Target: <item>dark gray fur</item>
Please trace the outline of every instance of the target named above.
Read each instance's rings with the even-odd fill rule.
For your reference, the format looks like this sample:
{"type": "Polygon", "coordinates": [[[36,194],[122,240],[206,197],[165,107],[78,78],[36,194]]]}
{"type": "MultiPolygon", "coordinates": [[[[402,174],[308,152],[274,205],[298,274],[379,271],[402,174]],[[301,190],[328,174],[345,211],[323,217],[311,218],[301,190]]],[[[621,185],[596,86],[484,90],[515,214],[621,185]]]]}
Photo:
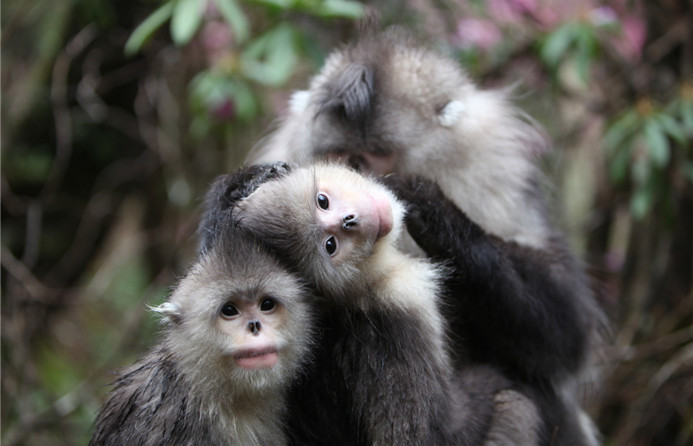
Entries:
{"type": "Polygon", "coordinates": [[[180,371],[175,359],[167,347],[161,346],[142,359],[136,364],[122,373],[115,383],[112,395],[101,409],[90,445],[197,445],[201,444],[216,445],[228,444],[217,434],[213,435],[214,423],[201,409],[190,393],[190,386],[182,379],[180,371]]]}
{"type": "Polygon", "coordinates": [[[371,66],[355,64],[343,71],[336,81],[326,86],[321,104],[322,110],[339,116],[347,122],[347,124],[361,129],[365,132],[365,128],[371,115],[372,103],[374,99],[374,80],[375,71],[371,66]]]}
{"type": "Polygon", "coordinates": [[[200,253],[206,253],[214,244],[220,231],[230,225],[231,210],[239,200],[246,197],[262,184],[271,179],[280,177],[289,172],[292,166],[288,163],[278,162],[264,165],[255,165],[237,170],[234,174],[220,176],[215,180],[206,194],[205,198],[203,219],[199,225],[200,253]]]}

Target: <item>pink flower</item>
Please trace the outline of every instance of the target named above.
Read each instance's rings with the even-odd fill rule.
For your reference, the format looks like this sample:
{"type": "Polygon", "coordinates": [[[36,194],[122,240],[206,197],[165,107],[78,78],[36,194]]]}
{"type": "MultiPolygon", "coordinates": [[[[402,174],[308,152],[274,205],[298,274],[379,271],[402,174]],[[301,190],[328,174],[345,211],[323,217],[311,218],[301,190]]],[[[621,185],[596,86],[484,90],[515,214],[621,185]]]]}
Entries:
{"type": "Polygon", "coordinates": [[[470,18],[466,19],[461,19],[458,23],[456,36],[460,47],[465,48],[470,48],[477,47],[483,50],[488,50],[500,42],[502,38],[501,32],[497,26],[490,21],[476,18],[470,18]]]}
{"type": "Polygon", "coordinates": [[[212,116],[220,121],[230,121],[234,119],[236,114],[236,109],[235,104],[231,98],[225,98],[210,107],[212,116]]]}
{"type": "Polygon", "coordinates": [[[644,20],[635,16],[630,16],[622,18],[622,34],[620,39],[613,44],[621,54],[628,59],[634,61],[640,59],[642,50],[647,36],[647,28],[644,20]]]}

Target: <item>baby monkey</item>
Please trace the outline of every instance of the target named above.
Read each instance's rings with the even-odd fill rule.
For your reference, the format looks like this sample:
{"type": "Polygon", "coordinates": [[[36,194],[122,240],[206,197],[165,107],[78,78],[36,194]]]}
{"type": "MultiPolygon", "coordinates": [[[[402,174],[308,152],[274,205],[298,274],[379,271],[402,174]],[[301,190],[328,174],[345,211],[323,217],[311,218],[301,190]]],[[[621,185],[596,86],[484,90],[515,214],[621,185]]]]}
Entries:
{"type": "Polygon", "coordinates": [[[165,326],[162,341],[147,355],[120,375],[110,396],[99,413],[90,445],[286,445],[287,441],[284,431],[285,391],[307,362],[311,341],[312,319],[307,300],[308,292],[302,281],[285,269],[250,237],[227,225],[178,285],[167,302],[153,309],[163,315],[165,326]]]}

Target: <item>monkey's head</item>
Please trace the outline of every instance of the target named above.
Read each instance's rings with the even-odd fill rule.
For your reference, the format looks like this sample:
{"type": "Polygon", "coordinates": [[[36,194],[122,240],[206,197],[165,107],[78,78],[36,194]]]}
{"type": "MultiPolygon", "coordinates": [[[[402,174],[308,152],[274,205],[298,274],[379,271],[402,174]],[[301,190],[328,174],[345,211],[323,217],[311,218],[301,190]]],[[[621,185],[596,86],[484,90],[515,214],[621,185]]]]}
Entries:
{"type": "Polygon", "coordinates": [[[354,290],[370,260],[377,255],[382,246],[392,246],[399,235],[404,214],[404,208],[387,188],[364,177],[355,171],[339,165],[317,164],[294,169],[284,177],[267,181],[238,204],[234,214],[237,222],[264,242],[289,265],[294,266],[323,292],[332,296],[339,296],[346,290],[354,290]]]}
{"type": "Polygon", "coordinates": [[[445,182],[447,178],[469,178],[470,184],[480,184],[485,178],[491,191],[508,181],[510,189],[519,181],[524,185],[528,175],[533,172],[528,162],[547,150],[547,142],[531,121],[508,100],[508,91],[479,89],[456,61],[418,43],[402,29],[390,29],[381,33],[368,31],[355,43],[331,54],[322,70],[312,80],[309,90],[296,92],[291,100],[288,113],[278,129],[249,156],[250,162],[264,162],[280,160],[301,162],[308,158],[337,160],[363,172],[379,175],[393,173],[423,176],[436,181],[445,182]]]}
{"type": "Polygon", "coordinates": [[[474,88],[467,76],[455,62],[417,44],[401,29],[391,29],[383,33],[368,32],[354,44],[331,54],[321,72],[313,78],[309,90],[296,92],[290,102],[289,115],[269,145],[283,146],[290,153],[276,154],[270,146],[268,156],[254,161],[299,160],[306,156],[338,160],[361,171],[381,175],[393,172],[405,173],[408,166],[424,161],[439,148],[453,147],[457,139],[452,129],[462,118],[465,111],[465,97],[474,88]]]}
{"type": "Polygon", "coordinates": [[[167,303],[154,310],[164,314],[166,322],[167,344],[191,382],[218,387],[218,392],[231,392],[235,394],[266,388],[275,389],[284,385],[295,376],[307,359],[312,327],[308,300],[309,294],[302,281],[284,268],[257,243],[245,233],[230,227],[219,236],[211,250],[207,251],[180,282],[167,303]]]}

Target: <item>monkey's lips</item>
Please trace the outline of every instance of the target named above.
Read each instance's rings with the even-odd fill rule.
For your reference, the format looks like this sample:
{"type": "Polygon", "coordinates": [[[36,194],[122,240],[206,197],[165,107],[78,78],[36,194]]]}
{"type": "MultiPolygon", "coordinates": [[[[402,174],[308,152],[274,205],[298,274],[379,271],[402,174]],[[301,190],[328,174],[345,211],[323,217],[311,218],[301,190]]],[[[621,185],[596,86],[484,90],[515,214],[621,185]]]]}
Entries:
{"type": "Polygon", "coordinates": [[[247,349],[236,352],[233,356],[234,360],[238,366],[248,369],[271,368],[278,362],[278,350],[274,347],[265,348],[247,349]]]}

